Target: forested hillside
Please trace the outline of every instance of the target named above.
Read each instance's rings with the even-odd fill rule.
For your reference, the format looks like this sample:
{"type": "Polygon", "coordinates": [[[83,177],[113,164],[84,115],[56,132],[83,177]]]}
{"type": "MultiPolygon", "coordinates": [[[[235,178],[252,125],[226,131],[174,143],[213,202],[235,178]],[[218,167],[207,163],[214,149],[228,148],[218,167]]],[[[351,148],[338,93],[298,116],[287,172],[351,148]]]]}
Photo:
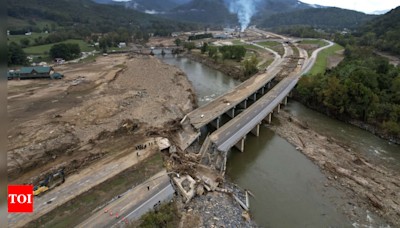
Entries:
{"type": "Polygon", "coordinates": [[[388,58],[374,55],[371,47],[357,47],[347,46],[345,52],[345,59],[336,67],[332,71],[322,75],[303,75],[299,81],[297,88],[304,102],[308,105],[332,116],[344,120],[359,120],[380,127],[384,131],[376,133],[383,133],[386,137],[393,138],[400,138],[400,64],[396,67],[388,62],[388,58]]]}
{"type": "Polygon", "coordinates": [[[15,18],[26,20],[32,18],[39,18],[54,21],[60,26],[67,27],[77,27],[81,26],[82,30],[104,33],[117,30],[115,29],[122,27],[132,30],[139,28],[150,32],[159,29],[182,31],[197,29],[199,25],[192,23],[178,22],[143,13],[123,6],[99,4],[89,0],[48,0],[44,1],[40,0],[19,0],[17,1],[7,0],[7,8],[8,16],[15,18]]]}
{"type": "MultiPolygon", "coordinates": [[[[384,51],[390,52],[394,54],[400,55],[400,6],[395,9],[365,24],[360,26],[354,34],[354,36],[358,38],[357,41],[360,45],[367,46],[373,46],[378,49],[384,51]]],[[[350,39],[353,37],[349,37],[349,41],[350,45],[353,41],[350,39]]]]}
{"type": "Polygon", "coordinates": [[[315,27],[313,28],[326,29],[333,29],[342,30],[345,28],[350,29],[355,28],[361,24],[366,22],[376,17],[375,15],[369,15],[362,13],[354,11],[332,7],[330,8],[319,8],[307,9],[283,13],[280,13],[272,15],[261,22],[257,23],[259,27],[266,28],[287,26],[300,25],[307,25],[315,27]]]}

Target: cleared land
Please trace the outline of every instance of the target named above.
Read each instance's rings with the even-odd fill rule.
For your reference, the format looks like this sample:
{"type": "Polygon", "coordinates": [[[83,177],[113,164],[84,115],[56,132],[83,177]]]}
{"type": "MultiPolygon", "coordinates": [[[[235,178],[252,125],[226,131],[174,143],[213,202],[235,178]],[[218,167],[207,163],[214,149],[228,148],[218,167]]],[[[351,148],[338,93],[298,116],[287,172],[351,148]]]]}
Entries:
{"type": "MultiPolygon", "coordinates": [[[[335,52],[345,49],[343,47],[337,44],[335,44],[335,45],[331,47],[321,51],[318,55],[316,62],[310,71],[311,74],[315,75],[319,73],[325,73],[325,71],[328,65],[328,58],[331,56],[338,57],[342,57],[344,56],[335,52]]],[[[336,60],[335,63],[337,65],[341,60],[338,63],[338,60],[336,60]]]]}

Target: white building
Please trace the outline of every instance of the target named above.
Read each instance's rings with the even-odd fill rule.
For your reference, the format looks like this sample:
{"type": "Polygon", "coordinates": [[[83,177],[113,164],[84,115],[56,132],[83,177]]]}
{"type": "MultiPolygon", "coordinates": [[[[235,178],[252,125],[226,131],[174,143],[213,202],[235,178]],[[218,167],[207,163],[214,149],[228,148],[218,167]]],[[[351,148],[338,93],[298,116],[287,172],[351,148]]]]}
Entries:
{"type": "Polygon", "coordinates": [[[118,46],[119,48],[126,47],[126,43],[122,42],[120,42],[118,46]]]}
{"type": "Polygon", "coordinates": [[[26,35],[31,35],[31,32],[27,32],[27,33],[24,34],[26,35]]]}
{"type": "Polygon", "coordinates": [[[226,39],[233,38],[233,36],[228,34],[229,33],[224,33],[220,34],[216,34],[215,33],[214,38],[219,39],[226,39]]]}

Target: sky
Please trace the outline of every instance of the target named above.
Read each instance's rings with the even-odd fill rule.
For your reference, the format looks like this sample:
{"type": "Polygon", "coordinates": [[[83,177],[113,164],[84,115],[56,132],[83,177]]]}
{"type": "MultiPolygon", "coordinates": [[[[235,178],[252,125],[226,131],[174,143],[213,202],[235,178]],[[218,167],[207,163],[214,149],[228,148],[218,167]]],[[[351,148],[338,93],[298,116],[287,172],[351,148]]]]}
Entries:
{"type": "Polygon", "coordinates": [[[332,0],[328,1],[324,0],[300,0],[303,2],[311,4],[316,4],[326,6],[333,6],[348,9],[359,11],[363,12],[368,13],[379,10],[386,10],[395,8],[400,5],[400,1],[398,0],[332,0]]]}

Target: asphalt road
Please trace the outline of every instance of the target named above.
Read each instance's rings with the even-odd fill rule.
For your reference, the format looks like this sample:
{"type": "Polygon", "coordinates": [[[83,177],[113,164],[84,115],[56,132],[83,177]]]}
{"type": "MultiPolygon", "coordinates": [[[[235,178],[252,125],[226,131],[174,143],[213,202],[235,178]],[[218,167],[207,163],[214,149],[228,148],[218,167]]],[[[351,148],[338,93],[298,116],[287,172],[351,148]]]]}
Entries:
{"type": "MultiPolygon", "coordinates": [[[[65,183],[56,188],[52,188],[49,192],[44,193],[39,197],[34,197],[33,202],[33,213],[8,213],[7,216],[8,227],[21,227],[51,211],[55,208],[62,205],[75,197],[110,178],[111,178],[119,173],[135,164],[139,163],[152,154],[150,148],[141,151],[141,156],[139,157],[134,153],[128,155],[112,162],[106,164],[106,160],[100,162],[104,162],[104,165],[98,168],[94,168],[96,165],[80,171],[79,174],[72,174],[66,177],[65,183]]],[[[53,183],[59,182],[59,179],[53,183]]]]}
{"type": "Polygon", "coordinates": [[[209,123],[215,119],[219,116],[223,114],[233,107],[237,105],[254,93],[270,81],[277,75],[280,70],[282,66],[286,64],[287,60],[285,57],[289,56],[293,53],[291,49],[288,45],[284,43],[285,54],[282,58],[275,52],[267,48],[265,48],[256,44],[256,46],[269,50],[275,55],[275,59],[273,63],[267,68],[267,73],[255,75],[238,86],[231,91],[221,96],[209,103],[193,111],[187,115],[190,119],[190,123],[197,129],[199,129],[209,123]]]}
{"type": "Polygon", "coordinates": [[[101,211],[95,214],[77,226],[79,228],[98,228],[105,227],[109,228],[125,227],[126,223],[122,218],[130,220],[129,221],[137,219],[151,209],[160,202],[171,199],[175,191],[170,182],[168,175],[164,175],[165,171],[156,174],[154,178],[161,176],[163,176],[129,192],[117,200],[101,209],[101,211]],[[103,212],[105,208],[109,211],[107,213],[103,212]],[[114,215],[109,215],[111,210],[114,215]],[[118,213],[119,219],[115,218],[118,213]],[[150,190],[146,187],[149,186],[150,190]]]}
{"type": "Polygon", "coordinates": [[[246,135],[264,119],[290,92],[296,85],[298,80],[302,74],[309,71],[315,63],[318,53],[322,50],[332,46],[334,43],[327,41],[331,44],[317,50],[312,54],[311,58],[303,62],[303,64],[298,66],[294,72],[284,79],[277,85],[259,100],[250,107],[213,133],[210,137],[211,141],[217,146],[219,151],[227,151],[246,135]]]}

